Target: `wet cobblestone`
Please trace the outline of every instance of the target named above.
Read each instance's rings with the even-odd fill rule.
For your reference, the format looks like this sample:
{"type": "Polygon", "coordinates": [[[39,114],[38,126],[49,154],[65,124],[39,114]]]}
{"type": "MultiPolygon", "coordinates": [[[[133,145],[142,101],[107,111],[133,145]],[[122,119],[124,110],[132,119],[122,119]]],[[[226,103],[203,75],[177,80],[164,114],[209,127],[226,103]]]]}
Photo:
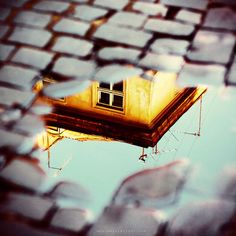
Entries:
{"type": "MultiPolygon", "coordinates": [[[[178,223],[179,216],[166,223],[161,217],[159,213],[154,216],[142,208],[131,208],[113,205],[108,207],[92,225],[91,229],[86,227],[90,224],[83,211],[77,207],[72,209],[59,207],[58,202],[62,199],[76,199],[87,198],[87,191],[72,184],[59,183],[50,190],[42,191],[40,187],[43,183],[45,177],[37,158],[33,157],[39,149],[35,143],[35,136],[45,128],[40,116],[49,113],[52,108],[34,103],[40,94],[55,98],[69,95],[90,85],[90,80],[116,83],[128,76],[140,76],[151,70],[156,71],[174,72],[180,85],[196,86],[198,83],[216,86],[226,85],[236,85],[235,40],[236,21],[235,14],[236,3],[232,0],[163,0],[159,1],[99,0],[10,0],[6,1],[0,0],[0,132],[0,181],[1,185],[0,198],[0,226],[2,235],[16,235],[20,232],[24,235],[74,235],[74,231],[80,235],[93,235],[96,230],[111,229],[119,231],[121,227],[133,232],[132,224],[127,224],[128,220],[134,220],[140,227],[140,235],[175,235],[183,229],[187,230],[195,216],[187,214],[192,209],[188,208],[177,213],[181,216],[186,215],[181,224],[178,223]],[[50,85],[40,92],[32,91],[36,82],[46,74],[55,76],[59,80],[63,78],[63,82],[50,85]],[[144,222],[147,231],[143,232],[142,226],[144,222]]],[[[225,223],[233,231],[229,216],[234,220],[232,199],[226,201],[222,200],[210,201],[213,207],[207,211],[211,213],[204,223],[195,226],[196,232],[200,232],[205,223],[211,221],[212,214],[216,212],[219,217],[214,226],[207,224],[210,230],[217,229],[225,223]]],[[[207,215],[204,208],[202,212],[198,212],[199,219],[207,215]]],[[[170,187],[171,194],[181,189],[170,187]]]]}

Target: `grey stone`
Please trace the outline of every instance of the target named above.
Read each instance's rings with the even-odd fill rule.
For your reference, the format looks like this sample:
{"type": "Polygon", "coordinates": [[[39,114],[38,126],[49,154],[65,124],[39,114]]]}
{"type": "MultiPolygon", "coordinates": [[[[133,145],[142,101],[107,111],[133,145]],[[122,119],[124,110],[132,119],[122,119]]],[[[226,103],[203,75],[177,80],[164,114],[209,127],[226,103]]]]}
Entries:
{"type": "Polygon", "coordinates": [[[204,26],[210,27],[212,28],[227,29],[236,31],[236,12],[229,8],[225,7],[223,8],[213,8],[209,10],[206,17],[204,22],[204,26]]]}
{"type": "Polygon", "coordinates": [[[166,165],[160,167],[156,167],[151,169],[142,170],[131,175],[127,177],[122,182],[115,194],[113,198],[113,205],[127,205],[137,203],[139,203],[141,210],[145,205],[145,203],[149,203],[153,202],[156,208],[173,203],[177,200],[179,194],[183,187],[183,185],[186,181],[188,174],[190,170],[190,162],[186,159],[181,159],[183,160],[174,161],[166,165]]]}
{"type": "Polygon", "coordinates": [[[104,236],[110,236],[112,231],[112,236],[119,236],[124,233],[125,235],[129,236],[133,235],[138,236],[152,236],[156,235],[163,221],[162,212],[149,209],[137,208],[133,207],[117,206],[111,206],[106,208],[102,214],[94,224],[88,234],[88,236],[98,235],[100,233],[104,236]]]}
{"type": "Polygon", "coordinates": [[[144,47],[149,40],[151,39],[152,35],[153,34],[147,33],[139,30],[127,29],[127,28],[112,26],[114,25],[105,24],[98,28],[94,35],[95,38],[113,42],[118,43],[120,43],[132,46],[140,47],[144,47]]]}
{"type": "Polygon", "coordinates": [[[192,45],[193,49],[187,55],[190,60],[206,62],[211,62],[222,63],[227,64],[230,59],[231,54],[234,47],[235,42],[235,38],[233,34],[229,33],[215,32],[203,30],[199,30],[201,31],[198,31],[195,37],[192,45]]]}
{"type": "Polygon", "coordinates": [[[142,69],[135,67],[131,67],[113,64],[110,65],[106,66],[105,66],[100,69],[95,75],[95,80],[100,81],[107,83],[116,83],[132,77],[139,76],[143,73],[142,69]]]}
{"type": "Polygon", "coordinates": [[[48,43],[51,38],[52,34],[49,32],[45,30],[37,29],[33,29],[22,27],[16,27],[12,34],[10,35],[9,40],[15,42],[30,45],[41,47],[43,47],[48,43]]]}
{"type": "Polygon", "coordinates": [[[20,109],[15,109],[13,108],[11,109],[12,108],[8,109],[3,112],[1,112],[0,117],[0,122],[2,122],[2,124],[5,124],[16,121],[21,118],[22,113],[20,109]]]}
{"type": "Polygon", "coordinates": [[[30,90],[36,81],[37,72],[33,70],[29,69],[22,68],[17,66],[8,65],[4,65],[0,70],[0,81],[5,83],[11,85],[23,88],[24,89],[30,90]]]}
{"type": "Polygon", "coordinates": [[[135,27],[133,28],[138,28],[142,26],[147,18],[145,15],[133,13],[127,12],[117,12],[109,19],[109,23],[126,26],[135,27]]]}
{"type": "Polygon", "coordinates": [[[216,65],[207,65],[189,64],[185,64],[181,72],[177,81],[180,86],[196,86],[200,84],[201,85],[209,85],[218,86],[223,84],[226,71],[225,67],[224,66],[216,65]]]}
{"type": "Polygon", "coordinates": [[[178,7],[191,8],[200,10],[204,10],[206,9],[208,4],[208,0],[162,0],[160,1],[162,4],[178,7]]]}
{"type": "Polygon", "coordinates": [[[66,57],[60,57],[56,62],[53,68],[53,71],[62,75],[77,78],[90,78],[93,74],[95,70],[95,63],[91,61],[85,61],[77,59],[66,57]]]}
{"type": "Polygon", "coordinates": [[[50,104],[44,104],[46,103],[40,104],[41,103],[37,104],[36,104],[31,107],[30,110],[31,113],[37,115],[41,116],[42,115],[46,115],[52,112],[53,110],[52,106],[48,105],[50,104]]]}
{"type": "Polygon", "coordinates": [[[152,51],[158,54],[171,54],[184,55],[187,51],[188,45],[189,47],[189,42],[185,40],[180,40],[165,38],[160,38],[162,39],[157,39],[151,46],[152,51]]]}
{"type": "Polygon", "coordinates": [[[4,37],[6,34],[9,28],[8,26],[4,25],[0,25],[0,39],[4,37]]]}
{"type": "Polygon", "coordinates": [[[31,11],[22,11],[14,18],[14,22],[19,23],[25,24],[26,25],[39,27],[43,27],[47,26],[50,21],[51,17],[50,15],[38,13],[31,11]]]}
{"type": "Polygon", "coordinates": [[[184,65],[184,61],[183,57],[179,56],[171,55],[160,55],[152,53],[148,53],[141,61],[140,59],[139,65],[152,69],[160,71],[173,72],[178,72],[181,70],[183,63],[184,65]]]}
{"type": "Polygon", "coordinates": [[[168,20],[158,19],[149,19],[145,25],[144,28],[147,30],[153,31],[155,32],[167,34],[171,35],[182,36],[189,36],[194,30],[194,26],[192,25],[182,23],[168,20]]]}
{"type": "Polygon", "coordinates": [[[80,5],[75,8],[75,13],[73,15],[74,17],[87,21],[92,21],[96,19],[100,18],[106,15],[108,11],[107,10],[94,7],[85,5],[80,5]]]}
{"type": "Polygon", "coordinates": [[[234,58],[234,61],[230,69],[228,80],[228,82],[236,85],[236,58],[234,58]]]}
{"type": "Polygon", "coordinates": [[[148,15],[152,15],[165,17],[167,12],[168,8],[161,4],[156,4],[144,2],[135,2],[132,7],[135,10],[143,13],[148,15]]]}
{"type": "Polygon", "coordinates": [[[19,91],[19,90],[2,87],[0,87],[0,104],[6,106],[11,106],[14,104],[18,104],[22,106],[23,107],[29,107],[27,106],[31,103],[35,96],[35,94],[29,91],[19,91]]]}
{"type": "Polygon", "coordinates": [[[41,197],[22,194],[21,194],[12,193],[8,195],[7,201],[5,205],[0,207],[0,210],[3,212],[9,211],[23,216],[34,220],[43,220],[49,210],[53,207],[54,203],[49,199],[41,197]]]}
{"type": "Polygon", "coordinates": [[[118,0],[114,1],[106,0],[95,0],[94,5],[97,5],[103,7],[112,9],[119,10],[123,9],[129,2],[129,0],[118,0]]]}
{"type": "Polygon", "coordinates": [[[53,57],[53,54],[51,53],[40,50],[22,47],[22,48],[19,49],[12,59],[13,62],[15,62],[27,65],[32,66],[38,69],[45,69],[46,67],[51,61],[53,57]]]}
{"type": "Polygon", "coordinates": [[[69,3],[56,1],[50,0],[51,1],[42,0],[44,1],[40,1],[32,8],[39,10],[49,12],[54,12],[61,13],[66,10],[68,9],[69,5],[69,3]]]}
{"type": "MultiPolygon", "coordinates": [[[[14,153],[24,155],[29,153],[32,149],[34,147],[35,141],[32,137],[22,135],[22,134],[15,133],[13,132],[0,129],[0,137],[5,137],[0,139],[0,148],[6,148],[14,153]]],[[[16,93],[12,96],[14,96],[15,100],[17,95],[20,95],[16,93]]],[[[0,94],[0,98],[4,97],[2,96],[4,95],[0,94]]],[[[1,86],[0,88],[0,92],[2,92],[1,86]]],[[[17,99],[22,99],[22,97],[21,97],[17,99]]],[[[7,90],[3,91],[6,92],[7,92],[7,90]]],[[[1,104],[3,103],[1,100],[1,104]]],[[[18,104],[20,103],[18,100],[18,104]]]]}
{"type": "Polygon", "coordinates": [[[62,234],[60,233],[51,232],[50,230],[48,231],[47,231],[43,229],[34,227],[24,223],[21,223],[19,220],[18,222],[14,221],[0,221],[1,234],[11,236],[18,235],[20,231],[21,236],[22,235],[33,236],[62,236],[62,234]]]}
{"type": "Polygon", "coordinates": [[[138,58],[141,53],[141,51],[134,49],[119,47],[107,47],[102,49],[101,49],[98,54],[98,57],[102,59],[111,61],[118,60],[124,60],[130,62],[135,62],[138,58]]]}
{"type": "Polygon", "coordinates": [[[0,173],[0,177],[6,181],[12,184],[25,188],[37,191],[43,182],[44,178],[45,178],[45,174],[41,168],[34,162],[30,160],[18,158],[14,158],[0,173]]]}
{"type": "Polygon", "coordinates": [[[93,44],[85,40],[72,38],[73,37],[59,37],[56,42],[52,49],[53,50],[59,52],[66,53],[78,56],[86,56],[90,54],[93,47],[93,44]]]}
{"type": "Polygon", "coordinates": [[[58,198],[56,199],[65,198],[81,200],[88,200],[90,197],[89,192],[84,187],[77,183],[64,181],[63,182],[59,182],[52,190],[49,195],[53,198],[58,198]]]}
{"type": "Polygon", "coordinates": [[[55,98],[60,98],[68,96],[73,96],[71,95],[77,94],[83,91],[89,87],[90,86],[90,82],[88,80],[84,81],[75,80],[71,80],[69,81],[57,83],[54,83],[50,85],[49,85],[43,89],[43,94],[48,97],[55,98]]]}
{"type": "Polygon", "coordinates": [[[11,45],[1,44],[0,42],[0,61],[2,61],[7,60],[7,59],[11,53],[14,49],[15,47],[11,45]]]}
{"type": "Polygon", "coordinates": [[[52,219],[51,224],[52,226],[63,229],[72,231],[77,232],[83,229],[88,223],[88,212],[84,210],[78,209],[72,209],[68,208],[70,209],[61,209],[55,213],[55,214],[52,219]]]}
{"type": "Polygon", "coordinates": [[[207,200],[189,204],[179,209],[175,215],[170,219],[169,226],[167,230],[167,234],[171,236],[180,235],[186,236],[189,235],[197,236],[198,235],[221,235],[219,234],[221,227],[229,223],[234,214],[235,207],[233,202],[226,201],[218,199],[210,199],[212,200],[207,200]]]}
{"type": "Polygon", "coordinates": [[[60,20],[53,28],[53,30],[57,32],[68,33],[77,35],[82,36],[84,36],[88,30],[90,26],[88,23],[77,21],[69,19],[63,18],[65,19],[60,20]]]}
{"type": "Polygon", "coordinates": [[[185,9],[181,10],[180,10],[177,14],[175,18],[175,19],[183,21],[190,23],[197,24],[199,24],[201,21],[202,14],[198,13],[196,13],[192,11],[184,10],[185,9]]]}
{"type": "Polygon", "coordinates": [[[213,3],[221,3],[226,5],[235,6],[236,4],[235,0],[212,0],[213,3]]]}
{"type": "Polygon", "coordinates": [[[21,7],[28,1],[30,0],[12,0],[4,1],[4,0],[1,2],[4,6],[5,5],[13,7],[21,7]]]}
{"type": "Polygon", "coordinates": [[[15,131],[26,135],[30,135],[31,136],[36,135],[43,132],[44,130],[44,124],[43,120],[39,118],[39,117],[32,114],[26,114],[14,124],[13,129],[15,131]]]}
{"type": "Polygon", "coordinates": [[[2,20],[2,21],[6,19],[9,15],[10,13],[10,9],[8,8],[0,7],[0,20],[2,20]]]}

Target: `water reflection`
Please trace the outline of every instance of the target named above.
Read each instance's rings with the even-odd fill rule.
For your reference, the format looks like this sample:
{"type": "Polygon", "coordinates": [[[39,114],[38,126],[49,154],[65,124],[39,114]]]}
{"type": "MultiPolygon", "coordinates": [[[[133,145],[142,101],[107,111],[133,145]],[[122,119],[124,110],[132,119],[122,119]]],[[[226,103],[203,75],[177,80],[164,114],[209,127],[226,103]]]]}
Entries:
{"type": "MultiPolygon", "coordinates": [[[[179,88],[176,84],[176,74],[163,73],[158,73],[149,80],[138,77],[133,77],[121,82],[113,83],[95,82],[82,92],[69,97],[62,97],[55,99],[46,99],[48,103],[53,104],[54,108],[54,112],[45,117],[48,125],[61,128],[50,129],[39,141],[39,144],[45,148],[49,147],[56,141],[66,137],[82,141],[85,140],[118,140],[144,147],[154,147],[161,138],[180,117],[206,92],[206,87],[179,88]]],[[[45,78],[41,83],[41,86],[46,86],[55,81],[49,78],[45,78]]]]}
{"type": "MultiPolygon", "coordinates": [[[[54,111],[45,117],[47,124],[47,131],[38,137],[38,143],[45,151],[42,161],[44,166],[48,169],[49,176],[48,186],[56,182],[53,178],[81,183],[91,192],[93,202],[80,202],[81,206],[91,209],[97,216],[108,202],[122,179],[139,170],[157,166],[174,160],[177,156],[185,135],[189,136],[188,140],[196,139],[199,133],[199,102],[206,91],[206,87],[188,88],[182,89],[176,85],[176,75],[168,73],[157,73],[151,80],[135,77],[113,84],[93,82],[91,86],[82,92],[69,97],[43,98],[46,102],[54,107],[54,111]],[[182,115],[190,113],[189,117],[183,121],[181,128],[177,125],[182,119],[182,115]],[[146,165],[141,164],[138,159],[146,161],[146,165]]],[[[54,82],[50,77],[36,85],[40,88],[54,82]]],[[[63,201],[60,204],[73,205],[73,202],[63,201]]],[[[193,146],[188,143],[185,147],[193,146]]]]}

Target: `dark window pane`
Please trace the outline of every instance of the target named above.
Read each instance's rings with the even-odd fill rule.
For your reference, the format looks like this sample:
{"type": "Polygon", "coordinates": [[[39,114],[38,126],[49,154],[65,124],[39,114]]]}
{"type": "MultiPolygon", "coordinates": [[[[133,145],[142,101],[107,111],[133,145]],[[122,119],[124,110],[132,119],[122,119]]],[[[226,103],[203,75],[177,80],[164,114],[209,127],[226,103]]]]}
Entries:
{"type": "Polygon", "coordinates": [[[113,90],[119,91],[123,92],[123,82],[119,82],[121,83],[117,83],[113,85],[113,90]]]}
{"type": "Polygon", "coordinates": [[[109,105],[109,96],[110,98],[109,94],[101,92],[100,97],[99,103],[101,103],[109,105]]]}
{"type": "Polygon", "coordinates": [[[104,88],[110,89],[110,84],[106,83],[101,83],[100,82],[99,87],[104,88]]]}
{"type": "Polygon", "coordinates": [[[112,106],[121,107],[122,109],[123,105],[123,97],[121,96],[114,95],[113,102],[112,106]]]}

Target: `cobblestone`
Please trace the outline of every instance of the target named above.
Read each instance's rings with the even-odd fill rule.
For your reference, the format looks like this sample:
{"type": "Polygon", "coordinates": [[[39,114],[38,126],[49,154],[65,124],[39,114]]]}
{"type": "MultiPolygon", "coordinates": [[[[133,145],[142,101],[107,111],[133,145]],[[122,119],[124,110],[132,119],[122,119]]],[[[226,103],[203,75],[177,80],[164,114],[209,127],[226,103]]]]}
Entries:
{"type": "Polygon", "coordinates": [[[44,0],[46,1],[39,1],[35,6],[34,4],[34,9],[35,9],[48,12],[54,12],[61,13],[66,10],[67,10],[68,6],[69,8],[69,3],[57,1],[53,1],[53,0],[48,1],[44,0]]]}
{"type": "Polygon", "coordinates": [[[236,30],[236,12],[233,10],[229,8],[225,7],[226,8],[213,8],[208,11],[204,24],[204,26],[214,28],[221,29],[236,30]]]}
{"type": "Polygon", "coordinates": [[[33,161],[29,160],[25,160],[21,158],[16,158],[8,164],[0,173],[0,178],[1,178],[10,183],[21,187],[37,191],[42,183],[45,177],[45,174],[40,167],[36,165],[33,161]]]}
{"type": "Polygon", "coordinates": [[[119,12],[115,14],[109,19],[109,23],[126,26],[135,27],[133,28],[138,28],[142,26],[147,18],[145,15],[133,13],[125,12],[119,12]]]}
{"type": "Polygon", "coordinates": [[[19,23],[25,24],[26,25],[39,27],[43,27],[47,26],[47,25],[50,21],[51,20],[51,16],[46,14],[37,13],[32,11],[22,11],[14,18],[14,22],[19,23]]]}
{"type": "Polygon", "coordinates": [[[190,8],[202,10],[205,10],[208,4],[208,0],[161,0],[161,3],[172,6],[179,7],[190,8]]]}
{"type": "Polygon", "coordinates": [[[179,76],[178,83],[183,86],[195,86],[198,84],[209,85],[218,86],[222,84],[223,83],[226,70],[224,66],[216,65],[205,65],[189,64],[185,64],[179,76]]]}
{"type": "Polygon", "coordinates": [[[2,20],[2,21],[6,19],[9,15],[10,13],[10,9],[8,8],[0,7],[0,20],[2,20]]]}
{"type": "Polygon", "coordinates": [[[59,182],[52,190],[50,193],[50,195],[51,197],[59,199],[60,198],[68,198],[80,200],[84,200],[89,199],[90,196],[88,191],[82,186],[80,184],[66,181],[62,181],[64,182],[59,182]]]}
{"type": "Polygon", "coordinates": [[[213,3],[221,3],[226,5],[235,6],[236,4],[236,2],[233,0],[212,0],[213,3]]]}
{"type": "Polygon", "coordinates": [[[194,26],[187,24],[182,23],[168,20],[156,19],[149,19],[145,25],[144,29],[152,31],[159,33],[162,33],[171,35],[182,36],[188,36],[193,33],[194,29],[194,26]]]}
{"type": "Polygon", "coordinates": [[[231,67],[229,75],[228,82],[236,85],[236,58],[235,56],[234,61],[231,67]]]}
{"type": "Polygon", "coordinates": [[[107,10],[94,7],[85,5],[81,5],[76,7],[75,12],[73,15],[74,17],[87,21],[92,21],[99,18],[104,17],[108,12],[107,10]]]}
{"type": "Polygon", "coordinates": [[[121,47],[107,47],[102,49],[101,49],[98,54],[99,58],[110,61],[117,60],[123,60],[131,62],[135,62],[138,58],[141,53],[141,51],[134,49],[125,48],[121,47]]]}
{"type": "Polygon", "coordinates": [[[25,217],[30,218],[34,220],[42,220],[53,205],[52,201],[48,199],[24,194],[16,194],[10,193],[7,198],[7,202],[4,206],[0,206],[0,211],[4,212],[7,211],[13,212],[13,213],[21,215],[25,217]]]}
{"type": "Polygon", "coordinates": [[[184,55],[187,51],[188,45],[189,47],[189,42],[185,40],[180,40],[165,38],[160,38],[162,39],[157,39],[151,46],[152,51],[159,54],[169,54],[184,55]]]}
{"type": "Polygon", "coordinates": [[[33,70],[29,69],[22,68],[17,66],[6,65],[0,69],[0,81],[14,86],[18,86],[25,89],[29,89],[30,90],[34,84],[36,76],[37,76],[37,72],[33,70]]]}
{"type": "MultiPolygon", "coordinates": [[[[32,137],[28,137],[21,134],[15,133],[13,132],[0,129],[0,133],[1,137],[5,137],[2,139],[0,139],[0,146],[1,150],[3,148],[9,150],[14,153],[17,154],[22,154],[20,155],[28,154],[32,149],[34,145],[34,139],[33,141],[32,137]]],[[[13,96],[17,96],[19,93],[18,94],[17,92],[13,94],[13,96]]],[[[2,92],[2,88],[0,86],[0,92],[2,92]]],[[[14,97],[15,100],[20,99],[18,98],[14,97]]],[[[2,98],[2,94],[0,94],[0,98],[2,98]]],[[[7,90],[3,91],[6,92],[7,92],[7,90]]],[[[19,98],[21,99],[22,97],[19,98]]]]}
{"type": "Polygon", "coordinates": [[[11,106],[15,104],[18,104],[23,107],[26,107],[31,103],[35,96],[35,94],[29,91],[21,91],[14,89],[2,87],[0,85],[0,104],[6,106],[11,106]]]}
{"type": "Polygon", "coordinates": [[[37,116],[36,116],[32,114],[27,114],[22,117],[22,118],[18,120],[14,126],[12,127],[14,131],[30,136],[35,136],[38,134],[43,132],[44,131],[44,127],[45,125],[43,120],[37,116]]]}
{"type": "Polygon", "coordinates": [[[149,53],[138,63],[142,66],[152,69],[160,71],[173,72],[179,72],[184,62],[183,57],[179,56],[169,55],[160,55],[152,53],[149,53]]]}
{"type": "Polygon", "coordinates": [[[96,235],[96,232],[101,232],[105,236],[109,236],[111,231],[113,236],[118,236],[122,233],[119,232],[131,232],[130,234],[131,236],[134,232],[136,236],[142,236],[144,235],[149,236],[153,236],[157,233],[162,221],[161,214],[160,212],[151,210],[147,210],[140,208],[131,208],[120,206],[112,206],[105,209],[103,213],[99,218],[90,231],[89,230],[88,236],[96,235]]]}
{"type": "Polygon", "coordinates": [[[195,61],[210,62],[222,63],[227,64],[230,59],[231,54],[234,46],[235,44],[235,38],[233,34],[229,33],[211,32],[212,31],[200,30],[196,35],[193,42],[193,46],[192,50],[188,53],[188,58],[195,61]]]}
{"type": "Polygon", "coordinates": [[[106,83],[116,83],[124,80],[127,78],[129,78],[141,75],[142,74],[142,70],[139,68],[126,67],[118,65],[113,64],[111,65],[105,66],[98,71],[95,75],[95,79],[106,83]]]}
{"type": "Polygon", "coordinates": [[[9,28],[9,27],[4,25],[0,25],[0,39],[4,37],[6,34],[9,28]]]}
{"type": "Polygon", "coordinates": [[[23,47],[19,49],[12,59],[13,62],[15,62],[27,65],[32,66],[38,69],[45,69],[46,67],[50,62],[52,60],[53,54],[40,50],[23,47]]]}
{"type": "Polygon", "coordinates": [[[90,25],[84,22],[77,21],[69,19],[64,18],[56,24],[53,28],[54,31],[64,33],[68,33],[81,36],[84,36],[88,30],[90,26],[90,25]]]}
{"type": "Polygon", "coordinates": [[[41,47],[44,47],[49,41],[52,35],[51,33],[45,30],[37,29],[33,29],[22,27],[16,27],[12,34],[10,35],[9,40],[10,41],[23,44],[41,47]]]}
{"type": "Polygon", "coordinates": [[[201,22],[201,18],[202,16],[201,14],[186,10],[180,10],[177,14],[175,18],[175,19],[187,22],[189,23],[198,24],[201,22]]]}
{"type": "Polygon", "coordinates": [[[72,55],[81,56],[85,56],[89,55],[93,47],[93,44],[87,41],[79,39],[75,39],[71,37],[59,37],[56,42],[52,49],[53,50],[58,52],[67,53],[72,55]]]}
{"type": "Polygon", "coordinates": [[[53,71],[56,73],[63,74],[61,75],[77,78],[83,77],[82,78],[92,77],[93,74],[95,70],[95,65],[93,62],[89,61],[84,61],[72,58],[66,57],[60,57],[56,62],[54,66],[53,71]]]}
{"type": "Polygon", "coordinates": [[[110,0],[95,0],[94,4],[102,7],[114,9],[119,10],[123,9],[127,4],[128,4],[129,0],[117,0],[115,1],[111,4],[110,0]]]}
{"type": "Polygon", "coordinates": [[[84,228],[84,227],[87,223],[87,212],[83,210],[77,209],[62,209],[57,212],[56,213],[53,218],[51,224],[52,226],[76,232],[78,232],[84,228]]]}
{"type": "Polygon", "coordinates": [[[27,1],[30,1],[28,0],[10,0],[6,1],[1,1],[0,3],[4,5],[10,6],[19,7],[23,6],[27,1]]]}
{"type": "Polygon", "coordinates": [[[43,229],[36,228],[24,223],[8,221],[3,221],[3,219],[0,223],[1,233],[4,235],[13,236],[19,234],[20,231],[21,235],[36,236],[59,236],[66,235],[62,233],[58,233],[47,231],[43,229]]]}
{"type": "Polygon", "coordinates": [[[167,13],[168,9],[168,8],[163,5],[159,4],[156,4],[144,2],[135,2],[133,5],[133,9],[137,11],[141,12],[148,15],[159,16],[165,17],[167,13]]]}
{"type": "MultiPolygon", "coordinates": [[[[88,80],[84,81],[77,80],[69,80],[71,81],[56,83],[52,83],[54,84],[49,85],[43,89],[43,94],[48,97],[55,98],[62,98],[64,97],[73,95],[83,91],[87,88],[89,87],[90,83],[88,80]]],[[[82,80],[82,78],[80,79],[82,80]]]]}
{"type": "Polygon", "coordinates": [[[142,47],[151,39],[152,35],[148,33],[146,33],[142,31],[124,28],[107,24],[102,26],[95,32],[94,36],[95,38],[113,42],[118,43],[124,44],[136,47],[142,47]]]}
{"type": "MultiPolygon", "coordinates": [[[[56,209],[55,202],[76,207],[76,203],[86,200],[85,206],[91,198],[86,189],[71,183],[60,182],[44,193],[45,185],[41,185],[44,175],[38,161],[40,151],[35,144],[35,135],[44,128],[39,116],[51,111],[43,104],[31,105],[37,95],[30,91],[42,72],[66,80],[43,87],[42,94],[54,98],[69,95],[87,88],[92,82],[87,79],[96,79],[108,83],[116,83],[127,77],[149,75],[151,69],[165,71],[179,77],[177,81],[180,85],[194,86],[201,84],[219,86],[223,84],[236,85],[236,70],[234,53],[235,49],[235,1],[231,0],[132,0],[10,0],[6,1],[0,0],[0,58],[1,62],[0,83],[0,150],[0,180],[1,184],[0,225],[2,235],[33,235],[40,236],[73,235],[82,229],[78,234],[85,235],[88,223],[92,223],[92,229],[89,234],[109,235],[116,230],[118,234],[125,232],[143,235],[161,235],[159,231],[161,214],[138,208],[119,206],[108,207],[100,217],[93,222],[80,218],[80,209],[56,209]],[[85,57],[83,60],[77,57],[85,57]]],[[[140,178],[135,181],[138,191],[149,197],[153,194],[174,193],[172,200],[176,198],[176,179],[169,185],[155,185],[160,188],[156,191],[150,188],[152,181],[147,181],[149,188],[140,186],[140,178]]],[[[134,181],[131,188],[124,188],[119,201],[127,205],[127,195],[123,194],[134,190],[134,181]]],[[[167,230],[163,235],[168,236],[170,221],[164,223],[167,230]]],[[[138,199],[133,191],[131,200],[138,199]]],[[[199,235],[204,234],[195,228],[199,235]]],[[[226,222],[228,227],[231,222],[226,222]]],[[[216,227],[220,225],[218,220],[216,227]]]]}
{"type": "Polygon", "coordinates": [[[4,61],[8,59],[9,56],[14,49],[15,47],[11,45],[1,44],[0,42],[0,61],[4,61]]]}

